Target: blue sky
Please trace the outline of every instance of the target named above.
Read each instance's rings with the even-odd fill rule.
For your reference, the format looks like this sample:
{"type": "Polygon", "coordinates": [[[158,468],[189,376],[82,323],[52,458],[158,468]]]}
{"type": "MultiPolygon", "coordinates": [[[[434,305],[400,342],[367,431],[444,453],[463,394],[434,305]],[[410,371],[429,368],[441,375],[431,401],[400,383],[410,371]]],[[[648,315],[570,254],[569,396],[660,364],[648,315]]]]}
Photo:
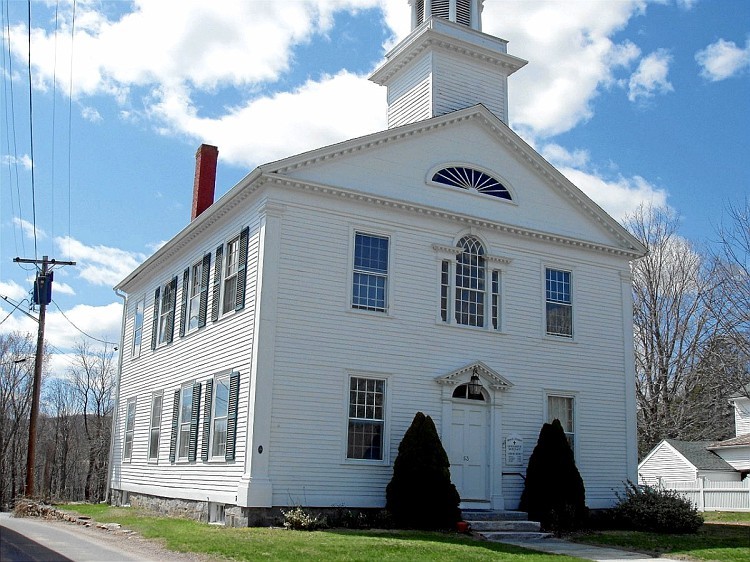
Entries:
{"type": "MultiPolygon", "coordinates": [[[[410,31],[408,0],[180,1],[76,1],[31,1],[31,65],[29,61],[28,3],[20,0],[1,0],[3,45],[0,129],[0,294],[18,303],[28,296],[34,273],[12,262],[15,256],[77,261],[77,267],[57,268],[46,336],[55,353],[51,368],[60,375],[69,363],[66,353],[86,334],[103,341],[118,342],[122,304],[111,288],[144,259],[189,223],[195,150],[202,141],[219,147],[217,199],[258,164],[386,128],[385,90],[366,80],[390,48],[410,31]]],[[[699,246],[711,245],[727,204],[739,204],[748,193],[750,137],[750,3],[745,0],[485,0],[482,31],[509,40],[508,52],[530,62],[509,80],[510,126],[618,220],[644,202],[669,207],[681,217],[681,234],[699,246]]],[[[0,332],[37,330],[33,322],[0,300],[0,332]]]]}

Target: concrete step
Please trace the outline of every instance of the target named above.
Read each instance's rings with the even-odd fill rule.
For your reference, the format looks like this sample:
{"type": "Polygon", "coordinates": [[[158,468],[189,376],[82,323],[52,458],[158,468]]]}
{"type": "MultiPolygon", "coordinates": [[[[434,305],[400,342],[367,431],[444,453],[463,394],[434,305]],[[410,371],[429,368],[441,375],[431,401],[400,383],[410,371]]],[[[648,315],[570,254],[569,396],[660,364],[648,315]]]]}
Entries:
{"type": "Polygon", "coordinates": [[[528,520],[527,512],[507,510],[474,510],[464,509],[462,512],[462,518],[467,521],[521,521],[528,520]]]}
{"type": "Polygon", "coordinates": [[[493,541],[502,542],[506,540],[517,541],[531,541],[542,540],[551,537],[551,533],[539,532],[524,532],[503,531],[499,532],[480,532],[479,535],[488,540],[493,541]]]}
{"type": "Polygon", "coordinates": [[[472,531],[479,532],[488,532],[492,531],[501,532],[540,532],[540,523],[533,521],[517,521],[507,520],[499,521],[467,520],[472,531]]]}

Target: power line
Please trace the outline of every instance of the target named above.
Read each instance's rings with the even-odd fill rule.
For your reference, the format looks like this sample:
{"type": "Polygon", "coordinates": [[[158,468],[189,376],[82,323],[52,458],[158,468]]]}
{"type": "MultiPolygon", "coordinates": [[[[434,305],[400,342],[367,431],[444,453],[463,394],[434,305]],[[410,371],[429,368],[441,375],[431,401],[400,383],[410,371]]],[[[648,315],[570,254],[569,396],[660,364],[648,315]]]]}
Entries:
{"type": "Polygon", "coordinates": [[[33,94],[31,64],[31,44],[32,40],[31,19],[31,0],[27,0],[28,40],[28,55],[27,68],[28,72],[29,122],[30,144],[31,174],[32,207],[34,246],[34,251],[35,259],[39,258],[38,257],[37,228],[36,217],[35,170],[34,145],[33,114],[33,94]]]}
{"type": "Polygon", "coordinates": [[[62,315],[68,322],[74,328],[79,332],[88,338],[89,338],[98,342],[110,345],[118,345],[115,343],[100,339],[90,335],[77,326],[63,311],[56,302],[57,301],[52,300],[52,302],[56,307],[62,315]]]}

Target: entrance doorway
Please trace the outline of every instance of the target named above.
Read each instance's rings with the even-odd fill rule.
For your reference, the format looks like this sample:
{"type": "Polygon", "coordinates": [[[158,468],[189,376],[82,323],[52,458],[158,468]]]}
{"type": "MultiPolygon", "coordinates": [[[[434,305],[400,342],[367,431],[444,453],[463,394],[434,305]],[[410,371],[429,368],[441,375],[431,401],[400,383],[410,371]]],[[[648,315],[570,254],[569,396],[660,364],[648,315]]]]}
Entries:
{"type": "MultiPolygon", "coordinates": [[[[452,411],[450,445],[449,455],[451,478],[459,493],[462,502],[477,501],[487,501],[489,497],[489,448],[488,431],[489,410],[483,397],[479,399],[473,397],[464,399],[456,399],[453,404],[452,411]]],[[[462,388],[458,387],[457,392],[462,388]]]]}

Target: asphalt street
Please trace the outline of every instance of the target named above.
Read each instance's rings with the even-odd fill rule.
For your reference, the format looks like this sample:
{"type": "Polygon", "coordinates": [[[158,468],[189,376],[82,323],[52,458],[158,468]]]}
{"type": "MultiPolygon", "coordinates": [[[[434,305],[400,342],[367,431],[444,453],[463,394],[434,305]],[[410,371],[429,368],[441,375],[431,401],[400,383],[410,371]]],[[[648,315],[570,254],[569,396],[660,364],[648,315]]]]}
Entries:
{"type": "Polygon", "coordinates": [[[143,556],[142,552],[129,552],[108,540],[105,533],[98,534],[94,532],[87,533],[73,525],[30,518],[14,518],[8,513],[0,513],[0,561],[5,562],[64,562],[68,561],[83,562],[143,562],[156,559],[143,556]]]}

